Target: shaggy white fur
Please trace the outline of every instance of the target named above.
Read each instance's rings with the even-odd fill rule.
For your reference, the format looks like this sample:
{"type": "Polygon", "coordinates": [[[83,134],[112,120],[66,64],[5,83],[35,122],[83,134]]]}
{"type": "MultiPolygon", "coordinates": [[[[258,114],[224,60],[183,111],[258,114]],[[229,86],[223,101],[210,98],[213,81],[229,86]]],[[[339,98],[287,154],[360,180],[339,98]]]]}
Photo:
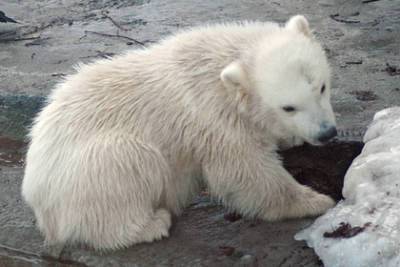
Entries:
{"type": "Polygon", "coordinates": [[[35,212],[38,226],[49,244],[72,242],[86,243],[97,249],[115,249],[141,242],[150,242],[167,236],[171,221],[171,214],[179,214],[198,191],[201,183],[205,181],[213,195],[221,199],[225,206],[245,215],[270,220],[321,214],[334,204],[332,199],[297,183],[283,167],[275,151],[279,145],[290,146],[306,142],[319,144],[335,134],[335,122],[330,102],[329,67],[323,50],[314,38],[304,17],[295,15],[283,28],[274,23],[227,24],[195,28],[175,35],[146,49],[131,51],[123,55],[78,67],[77,73],[66,78],[49,96],[47,105],[37,117],[31,131],[31,138],[22,190],[25,199],[35,212]]]}

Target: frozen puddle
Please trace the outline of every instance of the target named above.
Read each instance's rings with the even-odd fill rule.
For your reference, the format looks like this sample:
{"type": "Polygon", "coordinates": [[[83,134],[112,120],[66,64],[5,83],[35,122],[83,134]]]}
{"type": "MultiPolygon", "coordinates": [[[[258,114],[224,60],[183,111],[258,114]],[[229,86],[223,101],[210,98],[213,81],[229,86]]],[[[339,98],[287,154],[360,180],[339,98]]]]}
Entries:
{"type": "Polygon", "coordinates": [[[295,239],[300,240],[305,240],[309,246],[313,248],[326,267],[400,267],[400,106],[383,110],[375,114],[374,119],[364,137],[365,145],[361,153],[353,162],[345,176],[343,192],[344,199],[335,207],[319,218],[308,228],[296,234],[295,239]]]}

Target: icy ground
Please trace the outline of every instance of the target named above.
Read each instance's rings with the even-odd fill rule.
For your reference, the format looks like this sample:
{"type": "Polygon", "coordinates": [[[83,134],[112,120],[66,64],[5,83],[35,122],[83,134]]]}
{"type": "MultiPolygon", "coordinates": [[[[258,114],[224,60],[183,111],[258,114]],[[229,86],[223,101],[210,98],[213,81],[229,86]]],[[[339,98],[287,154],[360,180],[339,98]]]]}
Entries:
{"type": "Polygon", "coordinates": [[[400,267],[400,121],[400,107],[385,109],[375,114],[374,119],[364,137],[365,145],[361,154],[354,160],[345,177],[343,192],[344,199],[338,205],[316,220],[313,225],[297,234],[295,238],[299,240],[305,240],[309,246],[313,248],[323,262],[326,267],[400,267]]]}

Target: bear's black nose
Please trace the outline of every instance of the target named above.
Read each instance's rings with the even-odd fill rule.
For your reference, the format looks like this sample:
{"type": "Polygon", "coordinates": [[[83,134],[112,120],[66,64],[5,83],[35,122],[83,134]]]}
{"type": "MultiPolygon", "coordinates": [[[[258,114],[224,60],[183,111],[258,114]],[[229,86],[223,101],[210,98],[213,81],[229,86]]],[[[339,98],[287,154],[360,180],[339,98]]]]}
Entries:
{"type": "Polygon", "coordinates": [[[318,141],[324,143],[328,141],[334,137],[337,136],[337,131],[336,127],[332,126],[333,127],[330,127],[325,131],[321,133],[318,137],[318,141]]]}

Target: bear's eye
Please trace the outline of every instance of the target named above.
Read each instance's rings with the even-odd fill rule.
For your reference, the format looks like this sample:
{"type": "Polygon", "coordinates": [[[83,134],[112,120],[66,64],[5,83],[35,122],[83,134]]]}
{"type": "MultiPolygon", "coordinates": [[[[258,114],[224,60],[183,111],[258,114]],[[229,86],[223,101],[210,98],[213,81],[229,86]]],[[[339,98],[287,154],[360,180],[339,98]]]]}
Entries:
{"type": "Polygon", "coordinates": [[[281,108],[286,112],[293,112],[297,109],[295,107],[291,106],[285,106],[281,108]]]}
{"type": "Polygon", "coordinates": [[[323,94],[326,88],[325,84],[323,84],[323,86],[321,88],[321,94],[323,94]]]}

